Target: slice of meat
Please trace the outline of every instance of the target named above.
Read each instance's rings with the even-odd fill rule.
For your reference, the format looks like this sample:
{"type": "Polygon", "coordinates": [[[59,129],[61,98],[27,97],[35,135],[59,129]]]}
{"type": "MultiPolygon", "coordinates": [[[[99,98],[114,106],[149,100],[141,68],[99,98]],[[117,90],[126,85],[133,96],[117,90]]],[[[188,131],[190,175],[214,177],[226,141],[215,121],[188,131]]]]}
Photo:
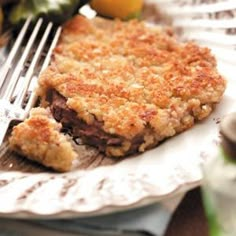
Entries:
{"type": "MultiPolygon", "coordinates": [[[[74,138],[78,137],[82,138],[83,142],[90,145],[97,147],[100,151],[105,152],[107,147],[111,147],[120,146],[126,141],[124,137],[109,134],[102,130],[103,123],[96,120],[91,124],[88,124],[82,120],[77,116],[76,112],[70,109],[66,104],[66,99],[56,91],[52,90],[53,91],[49,91],[48,101],[49,101],[52,114],[53,114],[54,118],[62,124],[64,128],[70,129],[70,134],[71,132],[74,138]]],[[[127,153],[130,154],[137,152],[139,147],[142,142],[143,144],[143,137],[138,138],[134,139],[127,153]]]]}

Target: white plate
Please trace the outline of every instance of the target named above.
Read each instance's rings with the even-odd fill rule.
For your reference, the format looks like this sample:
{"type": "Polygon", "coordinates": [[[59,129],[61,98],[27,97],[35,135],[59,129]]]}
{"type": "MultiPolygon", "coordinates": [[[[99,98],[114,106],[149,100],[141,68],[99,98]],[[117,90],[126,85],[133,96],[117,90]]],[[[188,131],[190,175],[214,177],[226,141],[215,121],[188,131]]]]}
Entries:
{"type": "Polygon", "coordinates": [[[218,124],[219,118],[228,113],[236,110],[236,79],[233,74],[233,66],[223,64],[219,64],[219,70],[227,74],[228,86],[222,101],[209,118],[202,122],[197,124],[191,129],[179,135],[168,140],[156,148],[134,158],[129,158],[114,165],[99,167],[92,170],[80,171],[76,171],[64,174],[51,174],[45,173],[33,174],[18,172],[0,172],[0,216],[47,218],[76,217],[98,215],[110,212],[118,211],[141,206],[145,204],[149,204],[188,190],[198,185],[202,179],[200,165],[208,148],[212,146],[218,135],[218,124]]]}
{"type": "MultiPolygon", "coordinates": [[[[92,170],[76,171],[64,174],[51,174],[47,173],[33,174],[18,172],[0,172],[0,216],[5,216],[31,218],[52,218],[93,216],[138,207],[155,202],[188,190],[200,184],[202,178],[200,164],[205,160],[208,149],[215,148],[215,144],[218,136],[218,124],[221,117],[233,111],[236,111],[236,84],[235,69],[233,65],[219,62],[219,71],[225,76],[228,81],[227,89],[221,102],[213,113],[205,120],[197,124],[191,129],[168,140],[154,149],[146,152],[133,158],[128,158],[114,165],[98,167],[92,170]]],[[[236,58],[232,55],[228,55],[228,58],[236,58]]]]}

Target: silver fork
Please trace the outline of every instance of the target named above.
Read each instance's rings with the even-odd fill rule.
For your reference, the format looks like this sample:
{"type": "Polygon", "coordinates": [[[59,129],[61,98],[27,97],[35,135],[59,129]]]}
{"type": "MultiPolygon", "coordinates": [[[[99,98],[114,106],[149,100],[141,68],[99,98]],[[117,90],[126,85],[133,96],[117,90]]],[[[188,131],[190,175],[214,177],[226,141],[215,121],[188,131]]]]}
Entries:
{"type": "Polygon", "coordinates": [[[52,51],[56,44],[60,35],[61,27],[58,27],[55,31],[52,22],[47,24],[45,30],[43,29],[43,19],[40,18],[37,22],[28,39],[28,35],[30,26],[31,18],[28,18],[17,37],[13,46],[6,60],[1,68],[0,75],[0,90],[1,94],[0,99],[0,146],[1,146],[11,121],[16,120],[22,121],[27,117],[30,110],[35,104],[37,97],[34,91],[35,85],[35,80],[42,71],[46,68],[49,63],[52,51]],[[47,47],[48,49],[44,60],[41,60],[47,47]],[[25,45],[23,44],[24,40],[27,41],[25,45]],[[43,30],[42,37],[40,30],[43,30]],[[53,37],[52,41],[49,37],[53,37]]]}

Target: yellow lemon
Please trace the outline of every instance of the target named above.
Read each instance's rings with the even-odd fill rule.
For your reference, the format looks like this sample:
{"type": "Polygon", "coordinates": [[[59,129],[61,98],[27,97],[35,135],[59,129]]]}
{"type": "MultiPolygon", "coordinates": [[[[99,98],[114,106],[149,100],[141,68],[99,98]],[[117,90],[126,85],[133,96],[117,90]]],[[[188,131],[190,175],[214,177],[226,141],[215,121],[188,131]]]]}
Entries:
{"type": "Polygon", "coordinates": [[[100,15],[115,18],[120,18],[124,20],[132,18],[135,18],[140,16],[143,4],[143,0],[92,0],[90,3],[91,7],[100,15]]]}

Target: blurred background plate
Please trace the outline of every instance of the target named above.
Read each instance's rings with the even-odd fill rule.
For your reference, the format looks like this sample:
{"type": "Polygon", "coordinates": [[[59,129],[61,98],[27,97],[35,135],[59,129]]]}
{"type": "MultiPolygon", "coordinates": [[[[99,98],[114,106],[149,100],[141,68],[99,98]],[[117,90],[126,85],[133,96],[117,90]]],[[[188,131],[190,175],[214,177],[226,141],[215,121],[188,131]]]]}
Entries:
{"type": "Polygon", "coordinates": [[[193,40],[204,46],[210,47],[218,59],[231,64],[236,64],[236,1],[232,0],[147,0],[146,3],[150,12],[155,12],[160,16],[155,18],[149,16],[149,20],[161,21],[162,23],[172,25],[182,41],[189,40],[193,40]]]}

